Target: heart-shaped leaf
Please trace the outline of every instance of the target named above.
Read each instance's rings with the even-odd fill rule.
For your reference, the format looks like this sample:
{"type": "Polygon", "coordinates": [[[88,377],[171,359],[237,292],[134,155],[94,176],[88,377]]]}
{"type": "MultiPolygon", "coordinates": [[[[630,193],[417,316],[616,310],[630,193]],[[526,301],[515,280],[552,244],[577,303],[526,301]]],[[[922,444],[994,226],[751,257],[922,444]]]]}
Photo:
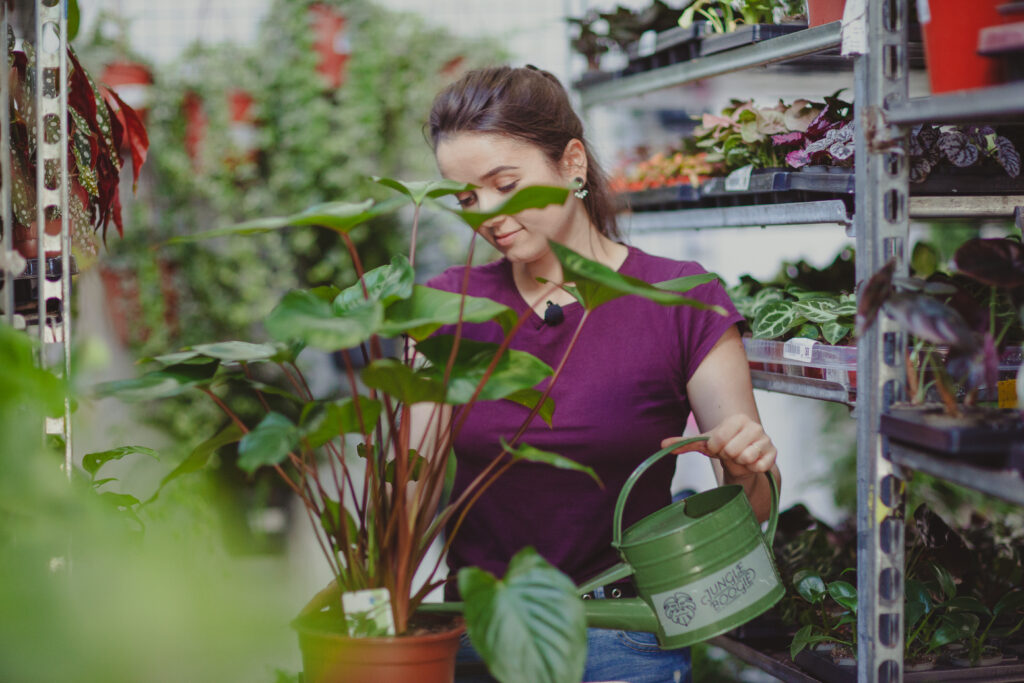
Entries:
{"type": "Polygon", "coordinates": [[[432,181],[404,181],[383,177],[374,176],[373,181],[402,193],[410,198],[414,204],[421,205],[426,198],[435,198],[467,191],[473,188],[473,184],[465,184],[445,179],[432,181]]]}
{"type": "Polygon", "coordinates": [[[771,302],[764,306],[752,326],[752,334],[754,338],[773,339],[780,337],[793,328],[803,324],[806,320],[800,313],[792,301],[779,300],[771,302]]]}
{"type": "Polygon", "coordinates": [[[238,442],[244,434],[238,423],[232,422],[215,435],[199,444],[183,461],[162,479],[156,491],[147,502],[152,502],[159,494],[167,484],[181,476],[197,471],[205,467],[211,456],[224,446],[238,442]]]}
{"type": "Polygon", "coordinates": [[[1021,157],[1011,141],[1007,137],[991,135],[990,154],[1004,169],[1008,175],[1015,178],[1020,175],[1021,169],[1021,157]]]}
{"type": "Polygon", "coordinates": [[[902,328],[919,338],[937,344],[949,345],[958,349],[972,349],[977,346],[977,342],[970,328],[959,313],[951,307],[927,295],[910,293],[896,293],[889,297],[882,306],[882,310],[902,328]]]}
{"type": "Polygon", "coordinates": [[[285,216],[259,218],[230,226],[217,228],[193,234],[172,238],[168,243],[182,243],[233,235],[247,235],[260,234],[294,226],[322,226],[344,234],[370,219],[398,208],[404,202],[387,202],[374,205],[373,199],[357,203],[336,201],[317,204],[297,213],[285,216]]]}
{"type": "Polygon", "coordinates": [[[837,302],[833,299],[827,298],[805,298],[796,300],[794,305],[798,313],[810,321],[816,323],[821,324],[834,321],[836,317],[837,302]]]}
{"type": "Polygon", "coordinates": [[[275,357],[279,351],[278,347],[268,344],[258,344],[240,341],[227,341],[217,343],[198,345],[191,347],[191,351],[203,356],[223,361],[236,362],[247,362],[268,361],[275,357]]]}
{"type": "Polygon", "coordinates": [[[1024,590],[1018,589],[1014,589],[1006,594],[997,602],[992,611],[993,616],[998,616],[1005,611],[1018,611],[1024,608],[1024,590]]]}
{"type": "Polygon", "coordinates": [[[383,309],[378,302],[364,301],[360,304],[354,303],[343,313],[339,314],[331,304],[304,290],[293,290],[286,295],[267,317],[265,325],[269,334],[280,341],[299,340],[308,346],[326,351],[333,351],[355,347],[369,339],[378,329],[383,319],[383,309]]]}
{"type": "Polygon", "coordinates": [[[825,583],[820,575],[814,572],[807,570],[801,570],[794,575],[794,586],[801,597],[812,604],[816,604],[823,599],[827,591],[825,583]]]}
{"type": "Polygon", "coordinates": [[[526,547],[512,558],[505,579],[498,580],[487,571],[472,566],[461,569],[458,575],[459,590],[465,603],[465,617],[470,641],[485,661],[491,674],[503,683],[562,683],[582,679],[586,655],[586,619],[582,602],[575,594],[575,587],[571,579],[548,563],[532,548],[526,547]]]}
{"type": "Polygon", "coordinates": [[[458,323],[460,316],[464,322],[478,323],[496,320],[507,334],[518,320],[513,310],[488,298],[465,296],[459,294],[417,285],[409,298],[397,302],[388,307],[380,331],[381,336],[390,337],[405,333],[420,342],[443,325],[458,323]]]}
{"type": "Polygon", "coordinates": [[[183,364],[174,365],[133,378],[102,383],[97,385],[95,390],[98,397],[114,397],[127,402],[145,401],[176,396],[192,388],[212,384],[215,380],[215,373],[220,363],[209,363],[197,365],[183,364]]]}
{"type": "Polygon", "coordinates": [[[300,435],[308,440],[311,447],[316,448],[343,434],[366,434],[373,430],[382,411],[382,406],[379,401],[361,396],[356,399],[349,397],[341,400],[307,405],[300,422],[300,435]]]}
{"type": "Polygon", "coordinates": [[[125,446],[100,452],[84,454],[82,462],[82,468],[94,478],[99,469],[105,464],[113,460],[119,460],[128,455],[136,454],[136,453],[149,456],[155,459],[159,459],[157,452],[150,448],[139,446],[125,446]]]}
{"type": "MultiPolygon", "coordinates": [[[[524,406],[532,410],[540,399],[542,392],[531,388],[514,392],[506,396],[506,399],[524,406]]],[[[551,427],[555,404],[550,395],[545,401],[537,414],[551,427]]]]}
{"type": "Polygon", "coordinates": [[[949,161],[958,167],[967,167],[976,163],[979,158],[979,150],[964,133],[956,130],[941,133],[937,145],[949,161]]]}
{"type": "MultiPolygon", "coordinates": [[[[554,373],[550,366],[528,353],[515,350],[505,350],[479,395],[479,400],[498,400],[524,389],[535,387],[540,382],[554,373]]],[[[454,364],[450,371],[445,403],[458,405],[470,401],[498,349],[497,344],[466,339],[461,339],[454,364]]],[[[417,344],[417,351],[430,361],[431,366],[421,372],[440,383],[454,342],[454,337],[450,335],[436,335],[417,344]]]]}
{"type": "Polygon", "coordinates": [[[288,453],[294,450],[299,441],[299,430],[289,418],[277,412],[269,412],[255,428],[244,436],[239,443],[239,454],[238,467],[251,474],[260,467],[279,464],[287,458],[288,453]]]}
{"type": "Polygon", "coordinates": [[[514,459],[546,464],[561,469],[573,470],[584,473],[591,477],[597,484],[603,488],[603,484],[594,470],[573,460],[552,452],[541,450],[525,444],[519,444],[514,447],[510,446],[502,436],[500,442],[504,452],[510,454],[514,459]]]}
{"type": "Polygon", "coordinates": [[[568,189],[555,187],[541,186],[530,186],[520,190],[493,211],[487,212],[464,211],[449,209],[476,231],[483,223],[495,217],[504,215],[511,216],[528,209],[537,209],[553,204],[563,204],[568,196],[568,189]]]}
{"type": "Polygon", "coordinates": [[[565,280],[574,284],[575,295],[586,310],[592,310],[604,303],[626,295],[636,295],[662,305],[686,305],[705,310],[713,310],[724,315],[725,311],[720,307],[684,297],[679,294],[697,286],[718,279],[713,273],[698,274],[653,284],[620,273],[604,265],[586,258],[573,250],[549,239],[549,245],[561,264],[565,280]]]}
{"type": "Polygon", "coordinates": [[[380,302],[385,307],[396,301],[407,298],[412,295],[415,276],[414,270],[405,256],[396,254],[389,265],[379,267],[365,273],[362,281],[340,292],[333,300],[333,306],[336,313],[341,314],[359,306],[368,300],[380,302]]]}
{"type": "Polygon", "coordinates": [[[839,604],[855,613],[857,609],[857,592],[855,587],[850,583],[843,581],[833,581],[828,584],[828,592],[831,598],[839,604]]]}
{"type": "Polygon", "coordinates": [[[1004,238],[975,238],[962,243],[955,253],[953,258],[957,271],[987,285],[997,287],[1012,288],[1024,285],[1024,248],[1018,240],[1004,238]]]}
{"type": "Polygon", "coordinates": [[[821,323],[821,334],[827,344],[834,345],[838,344],[853,331],[853,325],[840,323],[836,321],[821,323]]]}
{"type": "Polygon", "coordinates": [[[422,402],[443,403],[445,394],[444,387],[440,381],[428,376],[421,371],[417,372],[397,360],[391,359],[382,359],[371,362],[361,373],[361,378],[366,385],[385,393],[407,404],[422,402]]]}

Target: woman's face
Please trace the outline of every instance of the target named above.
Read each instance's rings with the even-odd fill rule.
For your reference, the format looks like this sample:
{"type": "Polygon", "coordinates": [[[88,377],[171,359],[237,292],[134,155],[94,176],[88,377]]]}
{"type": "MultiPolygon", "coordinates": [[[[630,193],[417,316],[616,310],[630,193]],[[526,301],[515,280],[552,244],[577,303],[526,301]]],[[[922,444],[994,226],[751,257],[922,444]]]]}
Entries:
{"type": "MultiPolygon", "coordinates": [[[[553,164],[538,147],[504,135],[469,132],[443,138],[436,148],[436,159],[442,175],[447,179],[475,185],[476,189],[457,195],[461,208],[485,213],[494,209],[521,188],[539,185],[567,187],[576,176],[585,177],[585,165],[581,172],[572,151],[567,152],[558,164],[553,164]]],[[[589,225],[582,203],[570,197],[564,204],[523,211],[513,216],[498,216],[481,225],[480,234],[512,262],[531,263],[551,253],[546,240],[569,243],[581,224],[585,230],[589,225]]]]}

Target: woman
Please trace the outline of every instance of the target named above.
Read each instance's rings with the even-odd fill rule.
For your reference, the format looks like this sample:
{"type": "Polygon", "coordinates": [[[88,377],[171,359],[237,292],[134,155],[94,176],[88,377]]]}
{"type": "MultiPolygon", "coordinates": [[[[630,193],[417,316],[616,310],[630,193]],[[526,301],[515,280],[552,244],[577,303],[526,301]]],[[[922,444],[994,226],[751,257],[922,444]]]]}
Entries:
{"type": "MultiPolygon", "coordinates": [[[[619,560],[610,545],[612,512],[624,480],[650,453],[679,440],[691,411],[708,441],[698,449],[710,458],[719,482],[741,484],[761,520],[769,516],[770,490],[764,472],[777,476],[775,448],[758,420],[746,358],[735,323],[741,320],[718,281],[694,289],[687,295],[724,307],[728,316],[689,307],[665,307],[634,297],[623,297],[598,307],[586,322],[552,394],[556,408],[551,428],[536,418],[520,442],[569,457],[595,469],[605,488],[580,473],[521,462],[510,469],[477,501],[455,538],[448,560],[453,575],[461,566],[476,565],[502,576],[514,552],[529,544],[580,584],[619,560]]],[[[518,189],[534,185],[575,187],[565,203],[488,220],[478,231],[504,256],[497,262],[469,269],[468,294],[488,297],[522,312],[534,308],[530,319],[513,338],[512,348],[525,350],[554,366],[563,356],[583,311],[570,293],[544,283],[563,281],[560,265],[548,245],[549,238],[621,273],[654,283],[704,271],[696,264],[652,256],[619,241],[607,180],[586,145],[582,127],[563,87],[552,74],[533,68],[498,67],[471,72],[438,95],[430,113],[429,134],[442,176],[477,187],[457,196],[462,208],[490,211],[518,189]]],[[[586,680],[679,681],[689,676],[689,650],[660,651],[652,634],[590,629],[586,680]]],[[[515,435],[527,411],[509,400],[477,403],[456,436],[456,494],[502,450],[498,440],[515,435]]],[[[633,490],[624,519],[625,526],[668,504],[674,464],[666,458],[644,476],[633,490]]],[[[460,292],[466,270],[454,267],[428,283],[439,289],[460,292]]],[[[502,333],[496,324],[464,325],[465,337],[498,342],[502,333]]],[[[629,581],[600,588],[593,597],[610,599],[633,594],[629,581]]],[[[451,582],[447,597],[456,598],[451,582]]]]}

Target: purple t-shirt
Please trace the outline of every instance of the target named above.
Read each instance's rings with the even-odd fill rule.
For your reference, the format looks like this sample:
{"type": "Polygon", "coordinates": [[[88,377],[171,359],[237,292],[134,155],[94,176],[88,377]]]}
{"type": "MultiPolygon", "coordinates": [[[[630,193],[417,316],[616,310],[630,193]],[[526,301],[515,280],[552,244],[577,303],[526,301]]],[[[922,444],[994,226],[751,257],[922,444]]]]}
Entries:
{"type": "MultiPolygon", "coordinates": [[[[516,463],[481,496],[467,516],[452,545],[447,561],[453,573],[463,566],[476,565],[502,577],[513,554],[528,544],[579,583],[620,561],[611,545],[613,512],[620,489],[634,469],[659,448],[663,438],[682,434],[691,410],[684,387],[700,363],[727,328],[742,319],[717,280],[692,289],[686,296],[723,306],[729,315],[682,306],[663,306],[635,296],[624,296],[599,306],[584,324],[582,333],[551,395],[556,405],[551,428],[537,416],[518,443],[560,454],[594,469],[605,486],[601,488],[587,474],[526,462],[516,463]]],[[[529,410],[509,400],[475,403],[454,445],[457,463],[453,500],[501,450],[498,439],[514,437],[529,410]]],[[[563,306],[565,321],[550,327],[534,312],[512,340],[511,347],[531,353],[556,368],[584,312],[580,303],[563,306]]],[[[669,503],[674,458],[664,458],[641,478],[632,491],[624,511],[623,528],[669,503]]],[[[520,313],[529,308],[515,287],[510,263],[503,259],[470,269],[468,294],[492,299],[520,313]]],[[[652,283],[705,272],[699,264],[652,256],[632,246],[619,272],[652,283]]],[[[464,324],[465,338],[497,342],[503,337],[497,323],[464,324]]],[[[464,267],[452,267],[426,284],[440,290],[461,291],[464,267]]],[[[454,598],[453,585],[449,584],[448,598],[454,598]]]]}

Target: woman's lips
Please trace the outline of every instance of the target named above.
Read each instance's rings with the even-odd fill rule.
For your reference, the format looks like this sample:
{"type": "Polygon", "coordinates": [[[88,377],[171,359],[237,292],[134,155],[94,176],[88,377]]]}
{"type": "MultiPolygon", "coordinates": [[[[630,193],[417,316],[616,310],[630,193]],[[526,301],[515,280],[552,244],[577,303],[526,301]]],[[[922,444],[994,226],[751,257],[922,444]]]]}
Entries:
{"type": "Polygon", "coordinates": [[[505,246],[509,244],[513,241],[515,235],[523,229],[521,228],[510,232],[504,233],[500,235],[496,234],[494,236],[495,243],[500,246],[505,246]]]}

